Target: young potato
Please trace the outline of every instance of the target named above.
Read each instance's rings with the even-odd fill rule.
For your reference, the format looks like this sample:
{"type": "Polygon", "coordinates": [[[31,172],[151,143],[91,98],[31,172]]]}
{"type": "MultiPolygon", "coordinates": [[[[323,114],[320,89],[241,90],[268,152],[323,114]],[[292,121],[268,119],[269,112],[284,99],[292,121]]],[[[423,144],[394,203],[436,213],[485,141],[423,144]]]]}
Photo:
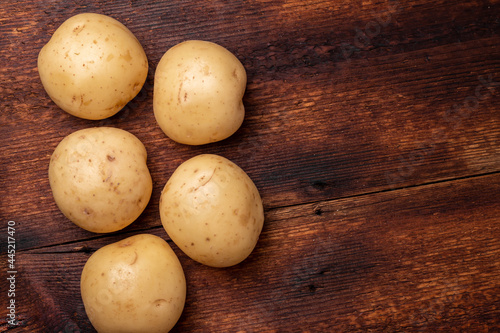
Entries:
{"type": "Polygon", "coordinates": [[[51,157],[49,167],[49,181],[56,204],[65,216],[77,225],[89,231],[100,233],[105,233],[119,230],[131,224],[142,212],[148,203],[152,193],[152,179],[146,164],[147,156],[146,149],[139,139],[132,134],[124,130],[108,127],[98,127],[79,130],[70,134],[59,143],[51,157]]]}
{"type": "Polygon", "coordinates": [[[101,248],[91,255],[82,270],[80,288],[85,310],[90,321],[97,331],[101,333],[124,332],[167,332],[174,327],[181,315],[185,304],[186,292],[186,281],[182,266],[173,250],[162,238],[149,234],[139,234],[101,248]]]}
{"type": "Polygon", "coordinates": [[[247,79],[245,69],[241,63],[230,51],[219,45],[208,41],[190,40],[176,45],[169,49],[162,57],[156,69],[154,87],[153,106],[156,119],[160,127],[168,137],[179,143],[194,145],[200,145],[223,140],[235,133],[242,124],[245,112],[242,100],[245,91],[247,79]]]}
{"type": "Polygon", "coordinates": [[[45,46],[40,50],[38,58],[38,70],[42,84],[50,98],[61,108],[72,115],[82,118],[94,120],[107,118],[115,114],[137,95],[145,82],[148,71],[148,63],[146,55],[141,45],[131,31],[118,21],[108,16],[92,13],[82,13],[74,16],[62,23],[45,46]]]}
{"type": "Polygon", "coordinates": [[[175,171],[166,184],[161,194],[160,201],[160,213],[161,221],[167,233],[178,247],[191,258],[205,265],[216,267],[228,267],[239,263],[249,256],[255,247],[262,229],[264,220],[262,201],[256,186],[244,171],[234,163],[223,157],[209,154],[196,156],[182,163],[175,171]]]}

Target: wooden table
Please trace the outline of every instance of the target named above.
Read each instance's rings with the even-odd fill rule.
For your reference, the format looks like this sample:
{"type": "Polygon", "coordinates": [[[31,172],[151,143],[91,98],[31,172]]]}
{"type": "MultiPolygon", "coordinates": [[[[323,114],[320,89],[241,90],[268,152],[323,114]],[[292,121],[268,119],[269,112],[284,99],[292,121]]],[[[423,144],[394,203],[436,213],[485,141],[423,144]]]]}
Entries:
{"type": "Polygon", "coordinates": [[[79,280],[83,264],[99,247],[138,233],[152,233],[169,241],[184,267],[188,286],[186,306],[174,332],[499,332],[500,328],[500,6],[499,0],[469,1],[231,1],[22,1],[3,1],[0,6],[1,140],[0,195],[1,201],[0,332],[93,332],[80,299],[79,280]],[[174,169],[185,160],[200,153],[221,154],[241,166],[254,181],[264,199],[265,225],[257,246],[249,258],[237,266],[223,269],[208,268],[191,260],[170,241],[159,220],[158,204],[160,192],[174,169]],[[80,120],[60,110],[47,96],[38,77],[36,58],[40,49],[64,20],[82,11],[108,14],[125,24],[140,39],[151,65],[143,91],[117,115],[102,121],[80,120]],[[122,231],[104,235],[83,231],[65,218],[55,205],[46,175],[50,155],[61,139],[75,130],[94,126],[112,126],[130,131],[145,144],[154,185],[151,201],[139,219],[122,231]],[[245,122],[236,134],[219,143],[195,147],[178,144],[167,138],[156,124],[151,106],[155,68],[166,49],[186,39],[210,40],[228,48],[241,60],[248,73],[245,122]],[[14,300],[17,326],[7,325],[10,300],[14,300]],[[9,242],[15,245],[15,256],[8,257],[9,242]]]}

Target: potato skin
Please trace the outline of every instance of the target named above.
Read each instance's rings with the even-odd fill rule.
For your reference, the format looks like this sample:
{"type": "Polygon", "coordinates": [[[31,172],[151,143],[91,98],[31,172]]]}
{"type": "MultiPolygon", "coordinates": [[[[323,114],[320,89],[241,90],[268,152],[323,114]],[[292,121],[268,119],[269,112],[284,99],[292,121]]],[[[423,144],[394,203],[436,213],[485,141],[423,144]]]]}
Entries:
{"type": "Polygon", "coordinates": [[[124,130],[110,127],[98,127],[79,130],[68,135],[56,147],[51,157],[49,165],[49,181],[56,204],[65,216],[77,225],[91,232],[102,233],[117,231],[131,224],[142,212],[148,203],[152,193],[152,180],[146,163],[147,159],[147,152],[141,141],[132,134],[124,130]]]}
{"type": "Polygon", "coordinates": [[[264,217],[262,201],[258,191],[253,182],[243,170],[234,163],[227,159],[217,155],[205,154],[196,156],[182,163],[174,172],[164,187],[160,199],[160,213],[161,221],[167,233],[177,246],[192,259],[206,265],[216,267],[226,267],[238,264],[248,257],[255,247],[264,223],[264,217]]]}
{"type": "Polygon", "coordinates": [[[126,332],[167,332],[176,324],[184,308],[186,296],[186,281],[182,266],[173,250],[162,238],[149,234],[139,234],[105,246],[97,250],[87,261],[82,271],[80,284],[81,294],[87,315],[92,324],[99,333],[126,332]]]}
{"type": "Polygon", "coordinates": [[[162,57],[156,69],[154,87],[153,106],[156,119],[160,127],[168,137],[177,142],[192,145],[201,145],[225,139],[235,133],[242,124],[245,112],[242,100],[245,91],[247,79],[246,72],[242,64],[230,51],[219,45],[211,42],[198,40],[190,40],[178,44],[169,49],[162,57]]]}
{"type": "Polygon", "coordinates": [[[60,25],[46,45],[40,50],[38,58],[38,70],[42,84],[50,98],[62,109],[75,116],[86,119],[95,120],[107,118],[115,114],[139,93],[146,79],[148,71],[148,63],[146,55],[140,43],[130,30],[118,21],[108,16],[94,13],[84,13],[73,16],[60,25]]]}

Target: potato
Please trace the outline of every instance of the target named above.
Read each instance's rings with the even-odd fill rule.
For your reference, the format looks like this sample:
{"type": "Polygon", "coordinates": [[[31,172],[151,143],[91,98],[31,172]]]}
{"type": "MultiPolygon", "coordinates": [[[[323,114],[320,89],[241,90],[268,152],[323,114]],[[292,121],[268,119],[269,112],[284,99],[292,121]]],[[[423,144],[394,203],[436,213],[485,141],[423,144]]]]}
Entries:
{"type": "Polygon", "coordinates": [[[245,91],[247,79],[245,69],[239,60],[229,51],[220,45],[208,41],[190,40],[176,45],[169,49],[160,60],[155,73],[153,104],[154,112],[157,122],[166,135],[177,142],[192,145],[200,145],[223,140],[235,133],[242,124],[245,112],[242,100],[245,91]]]}
{"type": "Polygon", "coordinates": [[[92,13],[86,13],[73,16],[62,23],[45,46],[40,50],[38,58],[38,70],[42,84],[50,98],[61,108],[72,115],[82,118],[94,120],[107,118],[115,114],[137,95],[145,82],[148,70],[148,63],[146,55],[140,43],[129,29],[115,19],[104,15],[92,13]]]}
{"type": "Polygon", "coordinates": [[[263,226],[264,218],[262,201],[256,186],[244,171],[231,161],[218,155],[206,154],[196,156],[184,162],[176,169],[167,182],[161,194],[160,201],[160,217],[164,228],[175,244],[186,254],[191,258],[205,265],[216,267],[228,267],[239,263],[249,256],[256,245],[263,226]]]}
{"type": "Polygon", "coordinates": [[[185,304],[186,292],[186,281],[182,266],[173,250],[162,238],[149,234],[138,234],[115,243],[104,246],[91,255],[82,270],[80,288],[85,310],[90,321],[99,333],[113,332],[167,332],[175,325],[182,313],[185,304]]]}
{"type": "Polygon", "coordinates": [[[65,216],[79,226],[89,231],[100,233],[117,231],[129,225],[142,213],[148,203],[152,193],[152,180],[146,163],[147,159],[146,149],[139,139],[127,131],[110,127],[98,127],[79,130],[70,134],[61,141],[55,149],[51,157],[49,165],[49,181],[56,204],[65,216]]]}

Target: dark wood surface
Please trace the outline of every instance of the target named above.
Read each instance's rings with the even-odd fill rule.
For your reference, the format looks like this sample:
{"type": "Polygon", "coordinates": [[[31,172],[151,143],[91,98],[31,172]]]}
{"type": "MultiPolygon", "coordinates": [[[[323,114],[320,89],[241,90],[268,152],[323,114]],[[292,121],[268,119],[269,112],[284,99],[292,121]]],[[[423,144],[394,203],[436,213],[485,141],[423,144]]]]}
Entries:
{"type": "Polygon", "coordinates": [[[166,239],[176,251],[185,270],[188,286],[185,310],[174,332],[500,332],[500,4],[499,0],[466,1],[175,1],[29,1],[0,3],[0,119],[1,123],[0,208],[0,285],[1,289],[0,332],[93,332],[80,299],[79,278],[85,261],[99,247],[138,233],[152,233],[166,239]],[[175,168],[184,160],[201,153],[221,154],[238,164],[252,177],[262,196],[265,209],[265,225],[257,247],[248,259],[236,266],[217,270],[190,261],[170,240],[160,224],[158,206],[160,191],[175,168]],[[107,14],[123,22],[139,39],[148,55],[150,70],[142,92],[116,115],[103,121],[80,120],[61,111],[45,94],[38,75],[36,60],[40,49],[64,20],[82,11],[107,14]],[[94,126],[113,126],[130,131],[145,144],[154,185],[151,201],[137,221],[120,232],[104,235],[86,232],[65,219],[54,203],[48,182],[47,171],[50,155],[60,140],[74,130],[94,126]],[[248,113],[238,133],[219,143],[196,147],[175,144],[160,131],[152,111],[154,70],[165,50],[186,39],[202,39],[219,43],[235,54],[247,69],[248,83],[244,101],[248,113]],[[18,327],[6,322],[9,286],[8,221],[15,221],[15,299],[18,327]]]}

